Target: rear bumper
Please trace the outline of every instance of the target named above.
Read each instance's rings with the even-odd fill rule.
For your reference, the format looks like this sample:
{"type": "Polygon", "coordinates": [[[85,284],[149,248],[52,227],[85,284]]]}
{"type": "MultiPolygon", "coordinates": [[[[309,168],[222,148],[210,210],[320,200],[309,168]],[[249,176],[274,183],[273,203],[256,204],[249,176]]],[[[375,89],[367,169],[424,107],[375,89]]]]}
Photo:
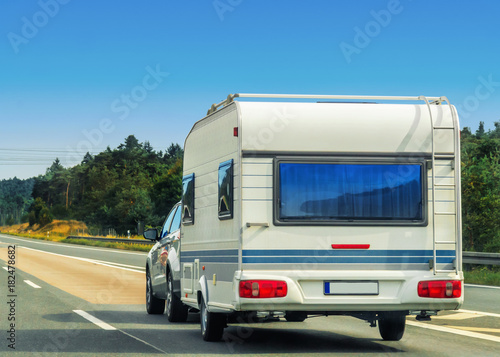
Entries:
{"type": "Polygon", "coordinates": [[[282,271],[263,272],[259,271],[245,271],[235,276],[239,277],[233,283],[235,294],[235,311],[285,311],[350,312],[418,310],[452,310],[459,309],[463,302],[463,283],[461,298],[446,298],[440,299],[419,297],[417,290],[418,282],[425,280],[459,280],[463,281],[463,274],[434,275],[430,272],[424,271],[300,271],[296,272],[282,271]],[[239,281],[244,280],[281,280],[287,283],[288,291],[286,297],[264,299],[254,298],[240,298],[238,289],[239,281]],[[340,295],[325,295],[325,283],[330,281],[341,282],[368,282],[373,285],[373,281],[378,283],[378,293],[369,292],[365,295],[343,291],[340,295]]]}

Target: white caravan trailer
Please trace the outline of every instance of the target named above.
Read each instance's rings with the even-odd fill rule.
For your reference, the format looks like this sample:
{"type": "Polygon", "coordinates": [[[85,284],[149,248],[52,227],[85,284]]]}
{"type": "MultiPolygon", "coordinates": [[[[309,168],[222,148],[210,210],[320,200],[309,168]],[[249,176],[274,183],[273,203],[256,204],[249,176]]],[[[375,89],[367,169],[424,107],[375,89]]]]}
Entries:
{"type": "Polygon", "coordinates": [[[181,239],[181,299],[184,304],[200,310],[202,336],[207,341],[220,339],[227,324],[251,316],[257,322],[261,316],[284,316],[287,321],[302,321],[311,315],[348,315],[366,320],[374,327],[378,323],[381,336],[387,340],[399,340],[404,332],[406,315],[414,314],[421,321],[440,311],[458,309],[463,302],[463,275],[461,267],[461,219],[459,126],[456,110],[445,97],[383,97],[235,94],[211,108],[206,116],[194,125],[185,142],[184,160],[181,239]]]}

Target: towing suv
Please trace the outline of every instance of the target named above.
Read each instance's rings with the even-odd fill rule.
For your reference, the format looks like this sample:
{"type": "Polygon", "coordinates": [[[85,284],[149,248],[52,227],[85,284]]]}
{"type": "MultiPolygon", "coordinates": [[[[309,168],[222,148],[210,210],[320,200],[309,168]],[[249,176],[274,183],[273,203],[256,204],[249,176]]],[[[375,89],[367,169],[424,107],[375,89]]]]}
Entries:
{"type": "Polygon", "coordinates": [[[160,232],[156,229],[149,229],[143,233],[145,238],[156,242],[148,254],[146,265],[146,309],[149,314],[162,314],[166,310],[168,320],[172,322],[183,322],[187,320],[188,312],[188,307],[183,304],[180,299],[180,264],[178,255],[180,243],[181,205],[179,201],[171,210],[166,219],[160,232]]]}

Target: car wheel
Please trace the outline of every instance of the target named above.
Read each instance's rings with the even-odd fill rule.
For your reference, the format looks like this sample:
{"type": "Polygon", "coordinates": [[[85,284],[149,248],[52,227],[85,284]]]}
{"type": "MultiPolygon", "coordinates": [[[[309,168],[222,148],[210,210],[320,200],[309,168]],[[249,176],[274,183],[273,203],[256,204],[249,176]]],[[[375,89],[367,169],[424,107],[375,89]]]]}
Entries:
{"type": "Polygon", "coordinates": [[[161,299],[155,297],[153,294],[152,282],[150,273],[148,268],[146,276],[146,309],[149,314],[163,314],[165,307],[165,301],[161,299]]]}
{"type": "Polygon", "coordinates": [[[287,311],[284,316],[287,321],[290,322],[302,322],[307,318],[307,314],[303,312],[295,311],[287,311]]]}
{"type": "Polygon", "coordinates": [[[205,302],[202,297],[200,309],[200,319],[201,331],[203,340],[208,341],[218,341],[222,338],[223,332],[226,325],[226,315],[208,312],[206,306],[205,302]]]}
{"type": "Polygon", "coordinates": [[[170,322],[186,322],[188,315],[188,306],[184,305],[178,296],[174,294],[173,287],[173,280],[172,273],[169,271],[167,278],[167,288],[166,311],[167,317],[170,322]]]}
{"type": "Polygon", "coordinates": [[[379,330],[380,334],[383,339],[389,341],[399,341],[403,336],[405,329],[406,317],[405,313],[395,312],[382,313],[378,320],[379,330]]]}

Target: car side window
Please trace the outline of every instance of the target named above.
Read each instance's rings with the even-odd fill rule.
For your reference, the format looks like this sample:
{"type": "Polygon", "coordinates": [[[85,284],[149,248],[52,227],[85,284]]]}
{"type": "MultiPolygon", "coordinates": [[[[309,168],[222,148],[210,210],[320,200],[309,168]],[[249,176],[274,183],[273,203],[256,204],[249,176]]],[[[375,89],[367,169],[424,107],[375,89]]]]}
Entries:
{"type": "Polygon", "coordinates": [[[178,211],[178,207],[177,206],[175,207],[170,212],[170,213],[165,221],[164,225],[163,226],[160,238],[163,238],[169,234],[170,232],[169,228],[170,228],[172,222],[175,215],[176,211],[178,211]]]}
{"type": "Polygon", "coordinates": [[[181,220],[181,210],[182,209],[178,208],[175,213],[175,215],[172,222],[170,232],[174,232],[180,228],[181,220]]]}

